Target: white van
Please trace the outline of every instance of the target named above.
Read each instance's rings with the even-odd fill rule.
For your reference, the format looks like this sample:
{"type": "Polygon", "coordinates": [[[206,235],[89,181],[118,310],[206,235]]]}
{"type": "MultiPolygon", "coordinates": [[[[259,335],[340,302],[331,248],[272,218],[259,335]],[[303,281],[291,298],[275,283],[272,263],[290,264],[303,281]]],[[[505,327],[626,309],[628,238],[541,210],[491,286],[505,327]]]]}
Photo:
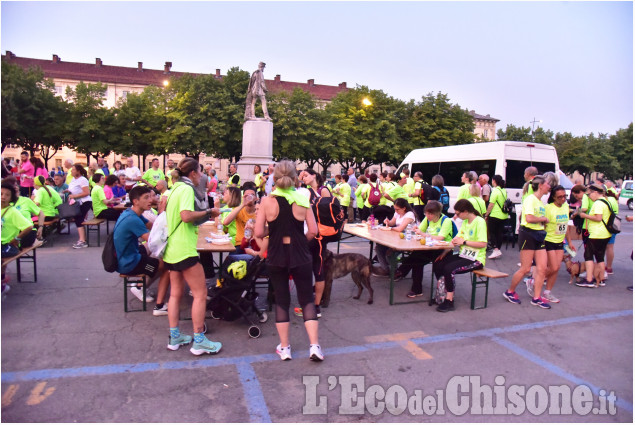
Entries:
{"type": "Polygon", "coordinates": [[[490,175],[490,184],[493,175],[498,174],[505,180],[508,196],[514,203],[519,204],[522,198],[522,188],[524,184],[524,170],[530,166],[534,166],[542,173],[549,171],[554,172],[561,177],[561,183],[565,183],[562,178],[563,174],[559,169],[559,164],[555,147],[543,144],[513,141],[494,141],[452,146],[418,149],[411,151],[400,165],[397,174],[405,167],[409,168],[411,177],[416,171],[421,171],[426,182],[431,183],[433,175],[440,174],[444,179],[445,186],[448,190],[451,198],[450,206],[454,206],[461,182],[462,174],[468,171],[475,171],[478,175],[485,174],[490,175]]]}

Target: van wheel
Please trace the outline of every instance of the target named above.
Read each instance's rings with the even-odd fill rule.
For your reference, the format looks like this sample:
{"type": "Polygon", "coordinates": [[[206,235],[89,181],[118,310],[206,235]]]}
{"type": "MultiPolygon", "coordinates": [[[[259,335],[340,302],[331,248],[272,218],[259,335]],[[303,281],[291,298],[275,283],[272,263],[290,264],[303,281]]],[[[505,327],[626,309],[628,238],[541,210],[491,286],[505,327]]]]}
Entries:
{"type": "Polygon", "coordinates": [[[629,209],[629,210],[633,210],[633,201],[634,200],[630,199],[627,201],[627,205],[629,209]]]}

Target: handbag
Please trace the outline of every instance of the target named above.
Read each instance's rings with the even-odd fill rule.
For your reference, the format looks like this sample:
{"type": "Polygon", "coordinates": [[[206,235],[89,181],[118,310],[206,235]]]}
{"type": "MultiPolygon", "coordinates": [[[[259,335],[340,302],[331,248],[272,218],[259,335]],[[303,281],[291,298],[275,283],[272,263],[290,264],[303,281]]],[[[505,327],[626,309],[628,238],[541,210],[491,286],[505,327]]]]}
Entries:
{"type": "Polygon", "coordinates": [[[73,218],[81,214],[81,210],[80,206],[78,202],[73,203],[72,205],[66,202],[61,204],[57,208],[60,219],[68,219],[73,218]]]}

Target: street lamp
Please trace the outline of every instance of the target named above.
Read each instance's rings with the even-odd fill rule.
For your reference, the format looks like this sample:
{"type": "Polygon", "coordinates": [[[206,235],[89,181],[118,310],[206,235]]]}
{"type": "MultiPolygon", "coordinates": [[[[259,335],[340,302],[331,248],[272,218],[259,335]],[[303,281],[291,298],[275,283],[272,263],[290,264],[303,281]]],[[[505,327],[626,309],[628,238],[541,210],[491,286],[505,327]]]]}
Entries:
{"type": "Polygon", "coordinates": [[[533,121],[529,122],[532,123],[532,143],[534,140],[534,129],[535,123],[542,123],[542,120],[536,120],[535,116],[533,120],[533,121]]]}

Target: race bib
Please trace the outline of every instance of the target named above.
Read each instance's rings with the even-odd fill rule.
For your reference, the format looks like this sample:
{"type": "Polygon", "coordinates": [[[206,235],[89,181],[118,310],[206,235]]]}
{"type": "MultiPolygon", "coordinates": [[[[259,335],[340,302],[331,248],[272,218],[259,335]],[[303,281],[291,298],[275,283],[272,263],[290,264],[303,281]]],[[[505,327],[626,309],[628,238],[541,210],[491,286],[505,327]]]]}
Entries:
{"type": "Polygon", "coordinates": [[[460,252],[459,257],[467,259],[471,261],[476,261],[477,256],[479,251],[471,247],[463,246],[460,252]]]}
{"type": "Polygon", "coordinates": [[[562,235],[566,234],[567,228],[567,223],[557,223],[556,228],[555,234],[558,235],[562,235]]]}

